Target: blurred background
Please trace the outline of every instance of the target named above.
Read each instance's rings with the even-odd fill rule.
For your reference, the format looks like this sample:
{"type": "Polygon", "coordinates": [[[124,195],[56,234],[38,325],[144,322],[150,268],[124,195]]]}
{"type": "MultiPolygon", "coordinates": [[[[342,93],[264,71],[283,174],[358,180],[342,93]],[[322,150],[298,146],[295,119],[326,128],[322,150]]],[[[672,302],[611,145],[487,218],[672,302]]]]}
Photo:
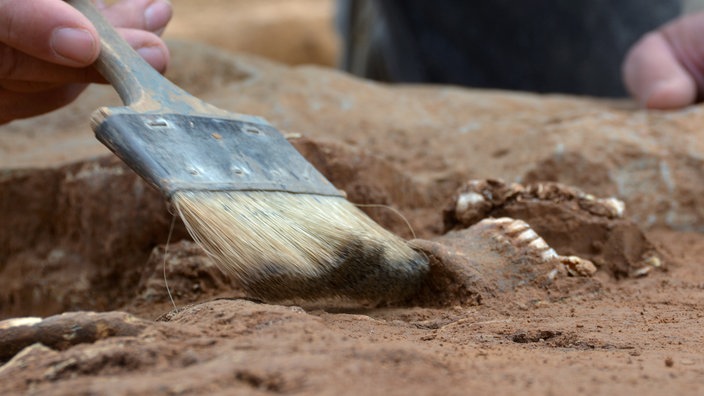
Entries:
{"type": "Polygon", "coordinates": [[[628,48],[643,34],[681,14],[704,9],[704,0],[659,0],[655,2],[643,2],[639,0],[577,0],[566,2],[559,0],[535,0],[517,8],[511,0],[479,1],[469,6],[466,0],[450,0],[438,3],[412,0],[402,3],[390,0],[173,0],[175,15],[166,33],[165,38],[204,42],[230,51],[250,53],[290,65],[311,64],[343,68],[357,75],[384,81],[405,82],[432,82],[476,87],[579,94],[614,97],[626,96],[620,78],[620,63],[628,48]],[[415,33],[402,39],[396,34],[399,26],[415,33]],[[411,2],[418,11],[416,15],[401,15],[411,2]],[[343,45],[339,30],[346,31],[349,45],[343,45]],[[455,37],[454,44],[439,38],[438,34],[455,37]],[[433,26],[422,26],[434,18],[440,21],[433,26]],[[338,9],[347,10],[341,19],[338,14],[338,9]],[[386,10],[387,17],[379,17],[386,10]]]}
{"type": "Polygon", "coordinates": [[[315,64],[334,67],[337,62],[340,45],[334,27],[335,0],[172,0],[174,8],[174,17],[165,34],[166,38],[205,42],[218,47],[232,51],[249,53],[265,57],[286,64],[315,64]]]}

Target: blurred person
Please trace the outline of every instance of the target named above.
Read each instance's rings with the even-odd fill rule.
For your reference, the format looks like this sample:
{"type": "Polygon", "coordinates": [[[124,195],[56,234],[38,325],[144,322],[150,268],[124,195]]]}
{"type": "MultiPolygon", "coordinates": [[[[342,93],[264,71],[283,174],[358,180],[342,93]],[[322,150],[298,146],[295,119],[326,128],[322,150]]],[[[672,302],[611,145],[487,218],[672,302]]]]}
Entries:
{"type": "MultiPolygon", "coordinates": [[[[72,102],[86,87],[88,83],[103,81],[98,73],[90,66],[98,57],[100,48],[98,33],[90,22],[78,11],[62,0],[0,0],[0,123],[33,116],[48,112],[72,102]]],[[[160,37],[172,14],[171,4],[165,0],[122,0],[108,6],[101,1],[97,2],[99,9],[137,51],[156,69],[163,72],[168,64],[169,54],[167,47],[160,37]]]]}
{"type": "Polygon", "coordinates": [[[455,84],[481,88],[491,88],[610,97],[620,97],[630,93],[642,106],[663,109],[683,107],[696,102],[704,91],[704,13],[681,16],[683,5],[681,0],[644,1],[640,0],[486,0],[338,0],[338,22],[344,41],[342,68],[363,77],[392,82],[455,84]]]}

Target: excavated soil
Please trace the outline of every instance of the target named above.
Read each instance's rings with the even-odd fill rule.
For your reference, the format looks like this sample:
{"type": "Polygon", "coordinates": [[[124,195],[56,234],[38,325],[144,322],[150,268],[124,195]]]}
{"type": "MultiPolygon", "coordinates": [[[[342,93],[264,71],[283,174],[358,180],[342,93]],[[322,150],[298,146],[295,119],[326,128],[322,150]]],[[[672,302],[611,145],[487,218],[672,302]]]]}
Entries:
{"type": "MultiPolygon", "coordinates": [[[[254,51],[242,43],[267,43],[277,38],[309,37],[307,61],[330,65],[335,55],[318,56],[323,47],[335,54],[328,23],[333,4],[328,1],[215,2],[206,10],[187,0],[173,2],[193,18],[175,21],[173,33],[209,41],[219,47],[172,41],[173,63],[167,76],[204,99],[225,109],[266,117],[312,163],[376,221],[407,239],[428,257],[431,270],[418,292],[403,301],[373,306],[347,301],[297,301],[293,304],[271,304],[249,298],[235,281],[224,276],[174,219],[162,197],[92,138],[86,118],[97,104],[116,105],[118,100],[108,87],[92,87],[76,103],[55,113],[0,126],[0,320],[0,394],[421,394],[570,395],[587,394],[696,395],[704,393],[704,197],[704,108],[697,106],[674,112],[642,112],[626,102],[446,87],[390,86],[360,80],[321,66],[288,66],[232,50],[254,51]],[[208,22],[235,26],[236,39],[227,41],[208,22]],[[275,23],[277,14],[287,32],[260,28],[275,23]],[[244,21],[251,23],[251,40],[242,40],[244,21]],[[230,5],[243,13],[217,12],[230,5]]],[[[301,58],[288,56],[281,45],[258,52],[289,64],[300,64],[301,58]]]]}

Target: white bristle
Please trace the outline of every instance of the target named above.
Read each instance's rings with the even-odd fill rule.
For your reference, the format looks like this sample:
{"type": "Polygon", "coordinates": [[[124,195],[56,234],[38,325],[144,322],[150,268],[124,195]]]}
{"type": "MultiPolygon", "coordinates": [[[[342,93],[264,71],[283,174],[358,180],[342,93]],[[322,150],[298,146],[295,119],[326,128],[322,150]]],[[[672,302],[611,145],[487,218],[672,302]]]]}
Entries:
{"type": "Polygon", "coordinates": [[[382,228],[344,198],[282,192],[256,191],[200,192],[177,192],[171,199],[192,236],[214,260],[221,270],[234,276],[252,293],[263,298],[286,298],[307,297],[303,293],[313,296],[342,295],[353,295],[386,298],[390,296],[370,296],[375,293],[385,294],[380,289],[408,286],[377,284],[406,278],[413,279],[427,272],[427,262],[400,238],[382,228]],[[382,274],[378,280],[370,279],[364,271],[382,274]],[[355,281],[366,283],[354,286],[355,281]]]}

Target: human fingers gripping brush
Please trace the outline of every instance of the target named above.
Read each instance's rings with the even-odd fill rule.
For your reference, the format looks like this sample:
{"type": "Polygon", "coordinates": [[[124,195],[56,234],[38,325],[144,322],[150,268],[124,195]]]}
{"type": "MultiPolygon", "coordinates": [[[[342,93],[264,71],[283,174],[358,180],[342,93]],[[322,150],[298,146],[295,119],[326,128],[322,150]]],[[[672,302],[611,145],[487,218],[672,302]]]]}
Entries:
{"type": "Polygon", "coordinates": [[[236,277],[251,295],[269,301],[342,297],[373,302],[398,300],[416,291],[428,271],[427,258],[410,248],[403,240],[379,226],[353,205],[288,143],[284,137],[264,120],[258,117],[227,112],[197,99],[170,82],[149,66],[116,32],[88,0],[67,0],[90,19],[101,35],[101,52],[95,66],[119,94],[126,107],[99,108],[92,116],[91,123],[97,138],[147,181],[165,194],[184,222],[194,240],[210,255],[222,271],[236,277]]]}

